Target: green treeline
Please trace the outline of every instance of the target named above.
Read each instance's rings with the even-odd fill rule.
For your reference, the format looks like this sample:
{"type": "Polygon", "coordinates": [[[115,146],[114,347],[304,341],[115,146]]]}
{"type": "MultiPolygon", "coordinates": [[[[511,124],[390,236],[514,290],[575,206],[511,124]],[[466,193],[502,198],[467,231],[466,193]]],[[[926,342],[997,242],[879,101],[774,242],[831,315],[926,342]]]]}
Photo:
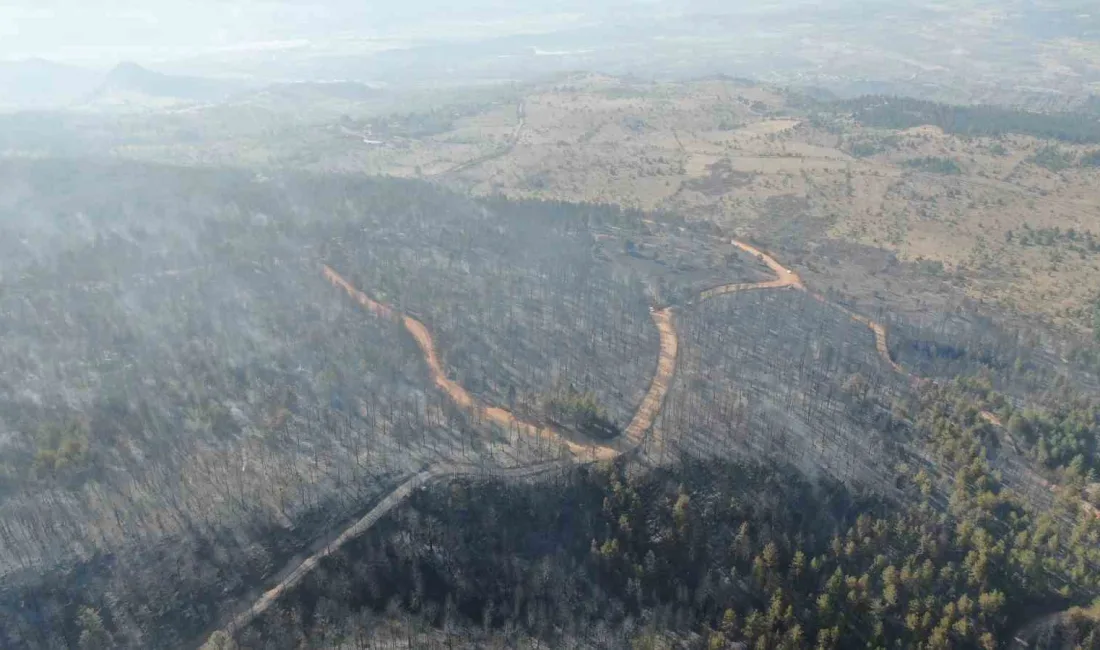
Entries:
{"type": "MultiPolygon", "coordinates": [[[[407,612],[432,629],[451,630],[448,643],[491,630],[497,635],[531,634],[555,648],[570,642],[595,643],[593,633],[620,640],[608,647],[656,648],[674,646],[693,648],[1000,648],[1031,619],[1072,604],[1088,605],[1100,590],[1100,522],[1080,515],[1074,499],[1058,497],[1039,508],[1007,486],[990,457],[997,434],[960,387],[928,385],[911,403],[898,406],[935,451],[938,467],[900,467],[898,483],[903,498],[887,502],[828,481],[809,482],[793,470],[763,465],[686,459],[674,467],[642,471],[620,463],[570,472],[551,486],[466,482],[416,495],[407,509],[321,567],[283,606],[240,639],[247,648],[276,642],[290,633],[288,620],[309,629],[312,638],[336,641],[357,634],[354,621],[365,612],[407,612]]],[[[1078,618],[1074,638],[1096,639],[1091,620],[1078,618]]]]}
{"type": "Polygon", "coordinates": [[[546,400],[545,411],[549,418],[558,424],[577,429],[583,433],[605,439],[617,436],[621,430],[608,414],[606,409],[600,404],[595,394],[591,392],[579,392],[571,385],[566,388],[555,392],[546,400]]]}
{"type": "Polygon", "coordinates": [[[893,129],[905,129],[925,125],[937,126],[949,133],[976,136],[998,136],[1011,133],[1078,143],[1100,143],[1100,119],[1092,115],[1068,113],[1043,114],[984,105],[966,106],[950,105],[903,97],[865,96],[836,104],[841,108],[852,112],[856,120],[868,126],[893,129]]]}
{"type": "MultiPolygon", "coordinates": [[[[1060,481],[1078,484],[1085,482],[1100,469],[1100,464],[1096,456],[1100,443],[1100,400],[1070,391],[1053,391],[1044,397],[1042,405],[1021,407],[992,389],[988,381],[976,378],[954,380],[943,389],[945,401],[948,395],[957,404],[976,412],[980,408],[994,413],[1005,426],[1011,444],[1019,444],[1027,455],[1048,469],[1060,471],[1060,481]]],[[[987,437],[996,438],[996,430],[986,422],[983,428],[988,430],[987,437]]]]}

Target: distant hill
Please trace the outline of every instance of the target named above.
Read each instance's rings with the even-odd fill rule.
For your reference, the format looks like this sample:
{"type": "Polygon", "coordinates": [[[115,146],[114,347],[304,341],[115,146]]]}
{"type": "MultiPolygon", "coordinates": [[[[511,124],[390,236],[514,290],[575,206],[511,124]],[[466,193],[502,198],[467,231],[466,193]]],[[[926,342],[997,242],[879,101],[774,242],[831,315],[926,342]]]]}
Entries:
{"type": "Polygon", "coordinates": [[[102,82],[102,74],[96,71],[39,59],[30,59],[22,61],[0,62],[0,109],[34,109],[63,107],[86,97],[102,82]]]}
{"type": "Polygon", "coordinates": [[[162,74],[133,63],[126,62],[120,64],[110,71],[90,97],[92,103],[101,105],[106,104],[151,104],[205,102],[220,102],[246,87],[246,83],[237,81],[162,74]]]}
{"type": "Polygon", "coordinates": [[[107,73],[38,59],[13,62],[0,62],[0,111],[17,111],[70,108],[87,109],[120,109],[167,108],[181,105],[221,103],[230,100],[275,104],[279,105],[324,102],[362,102],[377,98],[381,90],[371,85],[349,81],[312,81],[265,83],[239,79],[225,79],[161,73],[131,62],[120,63],[107,73]]]}

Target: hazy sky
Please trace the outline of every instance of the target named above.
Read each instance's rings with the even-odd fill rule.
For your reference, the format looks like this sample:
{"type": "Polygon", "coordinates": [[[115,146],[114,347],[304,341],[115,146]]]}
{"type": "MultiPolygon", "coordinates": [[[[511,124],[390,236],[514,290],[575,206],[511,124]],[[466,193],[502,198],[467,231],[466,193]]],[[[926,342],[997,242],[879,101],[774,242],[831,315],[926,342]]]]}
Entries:
{"type": "Polygon", "coordinates": [[[418,36],[437,38],[491,35],[494,31],[540,31],[570,20],[581,21],[614,12],[652,9],[654,5],[670,5],[680,0],[464,0],[455,1],[439,0],[0,0],[0,59],[42,58],[105,65],[121,60],[155,61],[222,52],[263,52],[387,36],[418,36]],[[550,20],[535,20],[536,14],[550,20]]]}
{"type": "MultiPolygon", "coordinates": [[[[132,58],[171,57],[226,48],[240,48],[267,43],[270,47],[294,45],[278,41],[298,39],[330,20],[334,3],[306,2],[262,2],[234,0],[219,2],[208,0],[161,1],[103,0],[48,0],[37,2],[5,0],[0,6],[0,56],[8,59],[35,56],[64,60],[113,61],[132,58]]],[[[342,9],[348,29],[360,27],[358,16],[342,9]]]]}

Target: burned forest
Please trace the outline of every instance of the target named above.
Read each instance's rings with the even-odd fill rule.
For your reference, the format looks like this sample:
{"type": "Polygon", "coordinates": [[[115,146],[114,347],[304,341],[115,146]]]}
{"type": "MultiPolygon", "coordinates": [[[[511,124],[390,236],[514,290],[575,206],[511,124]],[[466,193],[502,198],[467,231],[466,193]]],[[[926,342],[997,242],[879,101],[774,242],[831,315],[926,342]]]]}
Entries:
{"type": "Polygon", "coordinates": [[[642,211],[608,204],[464,195],[419,179],[27,158],[0,161],[0,646],[16,648],[388,648],[436,647],[691,648],[1002,647],[1040,633],[1100,648],[1085,610],[1100,593],[1100,527],[1094,458],[1100,421],[1092,373],[1039,331],[960,309],[915,315],[867,309],[815,284],[761,240],[668,211],[642,211]]]}

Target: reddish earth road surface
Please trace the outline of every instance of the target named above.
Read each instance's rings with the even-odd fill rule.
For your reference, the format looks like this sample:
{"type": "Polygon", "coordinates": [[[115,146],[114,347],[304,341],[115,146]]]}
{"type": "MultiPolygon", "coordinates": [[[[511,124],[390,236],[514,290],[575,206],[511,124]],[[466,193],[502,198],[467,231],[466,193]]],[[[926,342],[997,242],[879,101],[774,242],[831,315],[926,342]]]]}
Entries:
{"type": "MultiPolygon", "coordinates": [[[[507,410],[480,404],[459,384],[447,376],[442,366],[433,338],[425,325],[411,316],[402,315],[402,322],[419,346],[435,385],[441,390],[459,407],[477,413],[481,418],[510,429],[515,429],[528,436],[554,439],[567,446],[575,455],[585,454],[596,460],[612,459],[621,453],[620,449],[588,440],[579,442],[564,436],[556,430],[520,420],[507,410]]],[[[394,310],[375,301],[358,289],[328,266],[323,266],[323,273],[335,285],[345,290],[352,299],[369,311],[382,318],[392,318],[394,310]]],[[[655,397],[659,401],[664,397],[662,392],[655,397]]],[[[670,334],[675,338],[674,329],[670,334]]]]}
{"type": "MultiPolygon", "coordinates": [[[[610,445],[571,440],[555,430],[519,420],[509,411],[480,404],[459,384],[446,377],[430,333],[424,324],[408,315],[402,316],[402,322],[419,346],[435,383],[456,405],[479,413],[485,419],[503,426],[515,428],[528,435],[556,437],[580,458],[573,460],[559,460],[513,468],[499,469],[460,463],[440,463],[415,475],[399,486],[363,517],[325,544],[324,548],[306,559],[286,576],[230,621],[225,630],[231,634],[245,627],[272,606],[280,596],[300,583],[322,560],[371,528],[374,524],[418,489],[437,479],[484,474],[499,478],[526,478],[564,468],[577,463],[614,459],[620,455],[632,453],[639,449],[659,412],[675,371],[678,351],[678,339],[670,309],[652,310],[652,317],[661,337],[657,368],[649,388],[621,439],[610,445]]],[[[370,298],[329,267],[323,266],[323,275],[334,285],[342,289],[363,308],[380,318],[392,318],[397,313],[393,309],[370,298]]]]}
{"type": "Polygon", "coordinates": [[[831,304],[844,312],[852,319],[867,326],[874,334],[876,341],[876,349],[883,360],[897,372],[904,375],[911,375],[902,366],[893,359],[888,347],[887,331],[884,325],[865,316],[835,303],[830,303],[822,296],[815,294],[811,294],[816,299],[827,304],[831,304]]]}
{"type": "MultiPolygon", "coordinates": [[[[797,274],[782,265],[770,255],[751,245],[737,240],[731,240],[732,244],[758,258],[777,274],[777,280],[762,283],[725,285],[703,292],[700,297],[704,299],[746,289],[773,288],[792,288],[806,292],[816,300],[825,304],[829,304],[844,312],[850,318],[868,327],[875,336],[876,348],[881,358],[896,372],[906,377],[915,378],[913,374],[909,372],[892,357],[888,345],[887,329],[883,324],[808,290],[797,274]]],[[[995,414],[982,410],[981,417],[998,428],[1003,428],[1001,421],[995,414]]]]}
{"type": "Polygon", "coordinates": [[[738,283],[722,285],[702,292],[699,296],[700,301],[709,299],[741,291],[792,288],[805,291],[805,287],[797,274],[778,263],[774,258],[753,246],[737,240],[731,240],[733,245],[756,257],[766,264],[777,276],[776,280],[754,283],[738,283]]]}
{"type": "MultiPolygon", "coordinates": [[[[433,338],[425,325],[411,316],[401,315],[402,323],[418,344],[434,382],[456,405],[475,412],[485,420],[529,435],[556,439],[573,452],[575,458],[504,469],[457,463],[443,462],[414,475],[389,494],[368,513],[326,544],[323,549],[305,560],[284,578],[231,620],[225,631],[232,633],[243,628],[268,609],[281,595],[295,586],[326,557],[366,531],[419,488],[439,479],[484,474],[500,478],[525,478],[564,468],[577,463],[608,460],[639,450],[658,415],[675,372],[678,354],[678,340],[671,308],[664,308],[650,312],[660,335],[660,346],[657,368],[648,390],[621,438],[610,444],[596,442],[520,420],[507,410],[481,404],[458,383],[448,378],[439,358],[433,338]]],[[[758,258],[776,274],[776,279],[757,283],[736,283],[723,285],[701,292],[699,301],[743,291],[773,289],[792,289],[806,292],[819,301],[836,306],[853,319],[869,327],[875,335],[877,352],[896,372],[910,376],[890,355],[885,325],[808,291],[798,274],[782,265],[771,256],[748,243],[732,240],[733,245],[758,258]]],[[[397,314],[392,308],[372,299],[327,265],[322,273],[333,285],[345,291],[358,305],[379,318],[392,318],[397,314]]],[[[992,413],[983,412],[983,417],[995,425],[1000,423],[992,413]]]]}
{"type": "Polygon", "coordinates": [[[852,319],[867,326],[875,336],[877,350],[884,361],[900,374],[908,374],[892,357],[888,347],[887,332],[884,325],[868,317],[830,301],[823,296],[810,292],[797,273],[785,267],[771,256],[750,244],[736,240],[731,240],[733,245],[756,257],[771,269],[777,276],[776,280],[761,283],[724,285],[703,292],[699,298],[705,299],[742,290],[755,289],[791,288],[806,292],[816,300],[826,304],[830,304],[841,310],[852,319]]]}
{"type": "MultiPolygon", "coordinates": [[[[555,437],[575,454],[577,461],[563,460],[507,469],[493,469],[491,475],[503,478],[518,478],[534,476],[578,462],[607,460],[638,451],[659,413],[675,372],[678,354],[678,340],[671,308],[653,309],[650,313],[661,337],[657,368],[648,390],[621,438],[610,445],[564,435],[556,430],[520,420],[507,410],[480,404],[461,385],[447,377],[431,334],[424,324],[409,315],[400,315],[403,324],[419,346],[434,382],[456,405],[476,412],[484,419],[505,427],[517,429],[525,435],[555,437]]],[[[322,550],[307,558],[278,583],[268,590],[228,624],[226,631],[232,633],[245,627],[303,579],[326,557],[337,551],[349,541],[366,532],[376,522],[420,488],[437,479],[490,472],[482,466],[444,462],[418,473],[399,486],[363,517],[327,543],[322,550]]],[[[763,261],[777,275],[776,279],[757,283],[737,283],[724,285],[702,292],[698,300],[705,300],[742,291],[790,288],[807,291],[800,277],[764,252],[749,244],[735,240],[733,244],[763,261]]],[[[325,279],[348,294],[357,304],[378,318],[394,318],[397,312],[389,306],[373,300],[326,264],[322,269],[325,279]]],[[[859,319],[871,327],[884,342],[879,351],[889,360],[885,345],[885,330],[880,325],[877,329],[869,320],[859,319]]]]}

